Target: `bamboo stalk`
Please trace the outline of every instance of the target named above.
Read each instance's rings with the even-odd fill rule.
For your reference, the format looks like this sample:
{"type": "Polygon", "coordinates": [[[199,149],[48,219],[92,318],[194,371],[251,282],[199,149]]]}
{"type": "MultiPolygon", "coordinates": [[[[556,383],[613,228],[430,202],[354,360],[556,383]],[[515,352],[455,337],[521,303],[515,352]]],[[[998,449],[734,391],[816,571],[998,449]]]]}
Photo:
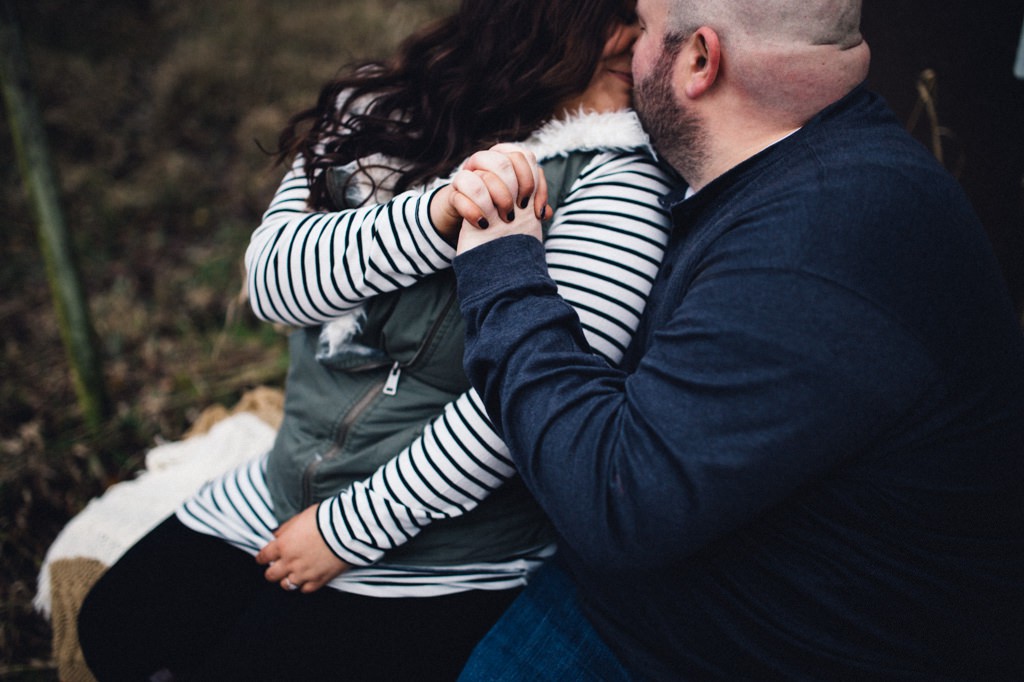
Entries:
{"type": "Polygon", "coordinates": [[[95,348],[95,338],[59,199],[56,177],[31,80],[30,73],[12,3],[8,0],[0,0],[0,81],[23,183],[29,195],[37,223],[39,239],[62,338],[67,353],[77,397],[86,423],[92,431],[96,429],[108,414],[109,404],[102,374],[101,362],[95,348]]]}

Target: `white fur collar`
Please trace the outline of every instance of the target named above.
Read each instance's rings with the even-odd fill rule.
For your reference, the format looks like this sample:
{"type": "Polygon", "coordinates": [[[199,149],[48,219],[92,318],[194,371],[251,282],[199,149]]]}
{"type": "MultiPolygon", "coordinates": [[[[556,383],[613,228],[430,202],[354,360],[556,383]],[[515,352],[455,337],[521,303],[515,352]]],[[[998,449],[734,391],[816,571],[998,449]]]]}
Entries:
{"type": "Polygon", "coordinates": [[[641,148],[649,149],[649,140],[633,110],[627,110],[605,113],[584,112],[580,110],[560,118],[549,121],[520,144],[529,149],[541,160],[557,156],[564,156],[574,151],[623,151],[641,148]]]}
{"type": "MultiPolygon", "coordinates": [[[[634,111],[630,109],[603,113],[585,112],[581,109],[547,122],[525,140],[515,143],[532,151],[540,160],[566,155],[575,151],[626,151],[644,148],[653,154],[648,137],[634,111]]],[[[352,205],[361,205],[362,201],[369,200],[375,203],[384,203],[392,197],[390,189],[397,174],[394,162],[381,155],[374,155],[363,160],[363,164],[351,163],[351,171],[357,173],[355,181],[350,187],[352,205]]],[[[451,180],[449,176],[437,178],[422,188],[426,192],[451,180]]]]}

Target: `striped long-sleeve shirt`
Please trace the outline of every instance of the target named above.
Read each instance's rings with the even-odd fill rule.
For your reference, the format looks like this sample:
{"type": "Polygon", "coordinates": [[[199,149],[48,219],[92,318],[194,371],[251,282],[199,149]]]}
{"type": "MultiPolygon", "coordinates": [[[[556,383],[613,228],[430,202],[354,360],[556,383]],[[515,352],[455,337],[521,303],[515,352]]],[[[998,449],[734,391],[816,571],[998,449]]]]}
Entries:
{"type": "MultiPolygon", "coordinates": [[[[448,405],[424,430],[419,438],[366,479],[319,504],[318,521],[324,539],[343,561],[357,567],[332,582],[334,587],[370,594],[422,594],[474,587],[513,586],[495,574],[518,582],[548,551],[499,565],[452,567],[423,574],[386,565],[385,552],[409,540],[430,523],[466,513],[515,472],[505,446],[494,431],[475,392],[470,390],[448,405]]],[[[330,321],[377,294],[409,286],[427,274],[449,267],[455,251],[439,237],[430,222],[428,207],[432,191],[404,193],[383,204],[338,212],[312,213],[307,209],[308,185],[300,162],[287,173],[246,253],[252,308],[261,318],[291,325],[314,325],[330,321]]],[[[597,154],[575,181],[555,216],[545,242],[549,271],[563,297],[576,309],[592,349],[614,365],[620,360],[641,315],[668,236],[668,219],[657,200],[669,187],[663,172],[647,154],[632,151],[608,151],[597,154]]],[[[268,540],[262,536],[275,526],[260,464],[213,483],[183,507],[179,517],[193,528],[219,535],[254,552],[268,540]],[[264,519],[227,523],[216,517],[235,507],[264,519]],[[246,504],[230,501],[242,496],[246,504]]],[[[592,124],[589,131],[607,145],[608,135],[592,124]]]]}

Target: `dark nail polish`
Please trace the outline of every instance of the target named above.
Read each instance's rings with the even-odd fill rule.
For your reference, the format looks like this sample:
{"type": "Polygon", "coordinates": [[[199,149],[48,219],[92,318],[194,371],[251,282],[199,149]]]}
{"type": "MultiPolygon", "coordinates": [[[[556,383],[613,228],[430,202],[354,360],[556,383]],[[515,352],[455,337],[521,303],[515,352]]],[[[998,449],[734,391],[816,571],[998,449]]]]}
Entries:
{"type": "Polygon", "coordinates": [[[528,207],[529,201],[530,196],[526,196],[528,197],[523,198],[520,204],[520,207],[524,209],[528,207]]]}
{"type": "Polygon", "coordinates": [[[507,215],[507,220],[508,222],[512,222],[515,218],[515,214],[514,210],[510,210],[507,215]]]}
{"type": "Polygon", "coordinates": [[[478,222],[478,226],[482,229],[486,229],[489,227],[489,223],[486,218],[481,218],[478,222]]]}

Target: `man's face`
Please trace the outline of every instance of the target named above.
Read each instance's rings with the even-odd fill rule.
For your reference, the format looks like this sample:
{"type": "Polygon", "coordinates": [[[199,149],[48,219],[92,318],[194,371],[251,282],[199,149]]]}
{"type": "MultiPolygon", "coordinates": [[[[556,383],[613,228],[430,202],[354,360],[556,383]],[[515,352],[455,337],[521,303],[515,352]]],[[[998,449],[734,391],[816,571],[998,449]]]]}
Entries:
{"type": "Polygon", "coordinates": [[[639,0],[638,9],[642,33],[634,48],[633,70],[635,82],[634,107],[658,154],[691,183],[697,179],[706,160],[706,139],[700,118],[692,106],[677,95],[675,84],[675,72],[683,41],[681,36],[669,36],[666,45],[665,24],[668,0],[639,0]]]}

